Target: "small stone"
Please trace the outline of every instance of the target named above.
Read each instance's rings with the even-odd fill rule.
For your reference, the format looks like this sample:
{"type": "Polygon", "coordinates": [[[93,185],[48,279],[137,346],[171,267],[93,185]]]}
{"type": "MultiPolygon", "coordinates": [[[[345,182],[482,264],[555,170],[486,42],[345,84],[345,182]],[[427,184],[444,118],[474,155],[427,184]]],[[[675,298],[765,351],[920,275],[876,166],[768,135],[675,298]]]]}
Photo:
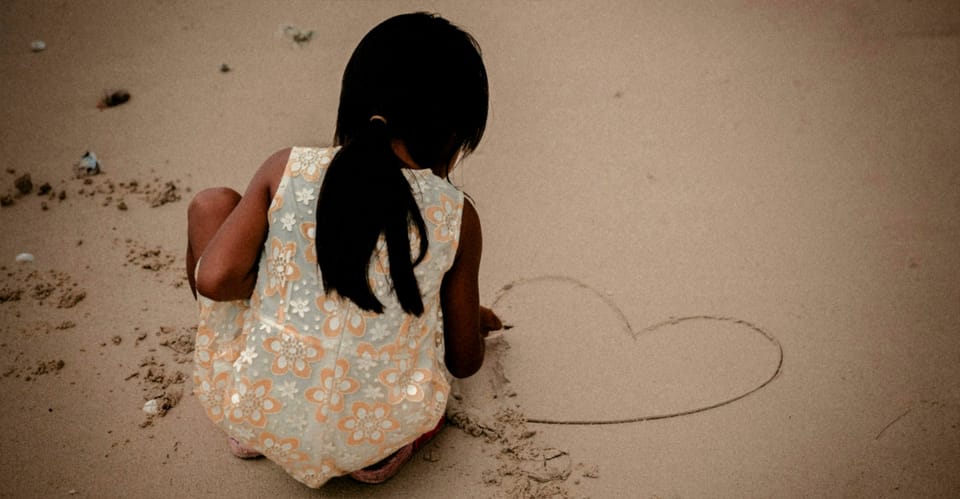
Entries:
{"type": "Polygon", "coordinates": [[[223,73],[227,73],[231,71],[231,68],[225,63],[220,66],[220,72],[223,73]]]}
{"type": "Polygon", "coordinates": [[[35,257],[30,253],[21,253],[16,256],[15,260],[19,263],[29,263],[34,261],[35,257]]]}
{"type": "Polygon", "coordinates": [[[131,97],[128,91],[122,90],[118,90],[111,93],[108,93],[103,96],[98,103],[97,106],[101,110],[112,107],[116,107],[129,101],[131,97]]]}
{"type": "MultiPolygon", "coordinates": [[[[95,175],[101,173],[102,165],[97,158],[95,153],[88,150],[74,166],[75,173],[78,178],[95,175]]],[[[91,179],[85,179],[85,184],[91,182],[86,182],[91,179]]]]}
{"type": "Polygon", "coordinates": [[[125,201],[120,201],[117,205],[118,210],[122,211],[126,211],[128,210],[128,206],[126,205],[125,201]]]}
{"type": "Polygon", "coordinates": [[[51,192],[52,188],[52,187],[48,182],[41,185],[38,190],[38,196],[42,196],[47,194],[51,192]]]}
{"type": "Polygon", "coordinates": [[[158,399],[152,399],[147,401],[144,405],[142,411],[150,415],[155,415],[159,413],[160,407],[158,399]]]}
{"type": "Polygon", "coordinates": [[[11,195],[7,194],[0,197],[0,206],[5,207],[10,206],[14,204],[14,199],[11,195]]]}
{"type": "Polygon", "coordinates": [[[33,184],[31,180],[30,174],[24,174],[16,179],[14,183],[16,189],[22,194],[29,194],[33,189],[33,184]]]}
{"type": "Polygon", "coordinates": [[[30,47],[33,52],[40,52],[44,50],[45,50],[46,46],[45,42],[41,40],[36,40],[31,42],[30,47]]]}

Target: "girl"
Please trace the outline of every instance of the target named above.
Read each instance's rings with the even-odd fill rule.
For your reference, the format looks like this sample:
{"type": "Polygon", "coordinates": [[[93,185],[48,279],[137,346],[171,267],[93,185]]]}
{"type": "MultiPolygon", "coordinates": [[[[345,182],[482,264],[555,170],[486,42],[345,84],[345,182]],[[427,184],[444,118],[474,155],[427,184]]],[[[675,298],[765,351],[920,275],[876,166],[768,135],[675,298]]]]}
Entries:
{"type": "Polygon", "coordinates": [[[330,478],[346,474],[370,484],[388,479],[442,426],[449,389],[447,373],[466,378],[481,368],[486,334],[502,327],[496,315],[478,304],[478,273],[481,251],[481,228],[475,208],[447,179],[461,157],[475,150],[484,132],[488,106],[487,77],[478,46],[471,36],[438,16],[420,13],[397,16],[380,24],[363,38],[344,70],[334,148],[290,148],[274,154],[260,168],[243,196],[227,188],[200,191],[189,206],[187,263],[191,287],[199,301],[200,317],[196,341],[195,391],[210,419],[227,431],[231,451],[239,457],[266,456],[307,486],[319,487],[330,478]]]}

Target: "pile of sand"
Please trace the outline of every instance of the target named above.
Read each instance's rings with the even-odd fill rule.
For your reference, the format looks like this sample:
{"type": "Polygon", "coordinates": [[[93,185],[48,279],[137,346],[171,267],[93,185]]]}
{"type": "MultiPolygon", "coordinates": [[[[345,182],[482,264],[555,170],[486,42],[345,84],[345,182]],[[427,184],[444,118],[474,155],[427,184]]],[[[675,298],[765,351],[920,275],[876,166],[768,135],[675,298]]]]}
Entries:
{"type": "Polygon", "coordinates": [[[529,425],[504,370],[502,359],[509,348],[508,336],[498,336],[488,340],[486,366],[478,373],[467,380],[455,380],[447,410],[448,421],[470,435],[482,439],[497,447],[496,457],[497,467],[482,471],[483,484],[496,488],[495,496],[513,498],[576,497],[581,478],[599,478],[599,466],[575,461],[568,452],[542,440],[538,432],[529,425]]]}

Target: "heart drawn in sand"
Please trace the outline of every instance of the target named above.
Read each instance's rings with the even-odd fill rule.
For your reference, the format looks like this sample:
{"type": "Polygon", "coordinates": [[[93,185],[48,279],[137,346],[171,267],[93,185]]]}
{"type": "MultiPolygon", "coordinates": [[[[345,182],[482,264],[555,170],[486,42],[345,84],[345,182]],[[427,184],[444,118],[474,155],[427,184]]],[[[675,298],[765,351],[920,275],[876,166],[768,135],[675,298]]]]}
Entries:
{"type": "Polygon", "coordinates": [[[607,297],[581,282],[565,276],[545,276],[515,281],[502,288],[491,305],[505,322],[512,323],[513,328],[502,336],[510,347],[500,361],[512,388],[521,400],[529,422],[551,424],[613,424],[662,419],[697,413],[730,404],[762,389],[780,374],[783,361],[782,347],[774,336],[748,321],[719,315],[701,315],[671,318],[642,328],[633,327],[619,306],[607,297]]]}

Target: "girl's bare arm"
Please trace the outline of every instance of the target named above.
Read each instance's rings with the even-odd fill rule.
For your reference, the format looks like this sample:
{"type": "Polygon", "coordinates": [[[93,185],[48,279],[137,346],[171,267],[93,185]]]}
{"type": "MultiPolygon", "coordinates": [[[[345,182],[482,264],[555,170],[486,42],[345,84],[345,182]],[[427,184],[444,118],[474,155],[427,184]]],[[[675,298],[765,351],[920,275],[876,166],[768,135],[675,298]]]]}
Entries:
{"type": "Polygon", "coordinates": [[[204,251],[197,275],[197,289],[199,293],[213,300],[224,301],[249,298],[256,284],[259,256],[267,235],[268,226],[267,211],[278,182],[286,165],[291,149],[285,149],[276,153],[266,160],[255,175],[239,203],[224,222],[204,251]]]}
{"type": "Polygon", "coordinates": [[[444,277],[441,290],[441,302],[443,311],[446,367],[453,375],[460,378],[468,377],[478,371],[482,364],[485,352],[484,339],[489,330],[499,328],[499,319],[488,309],[482,309],[479,304],[479,292],[478,277],[482,248],[482,233],[478,215],[469,200],[465,199],[462,218],[460,240],[454,264],[444,277]]]}

